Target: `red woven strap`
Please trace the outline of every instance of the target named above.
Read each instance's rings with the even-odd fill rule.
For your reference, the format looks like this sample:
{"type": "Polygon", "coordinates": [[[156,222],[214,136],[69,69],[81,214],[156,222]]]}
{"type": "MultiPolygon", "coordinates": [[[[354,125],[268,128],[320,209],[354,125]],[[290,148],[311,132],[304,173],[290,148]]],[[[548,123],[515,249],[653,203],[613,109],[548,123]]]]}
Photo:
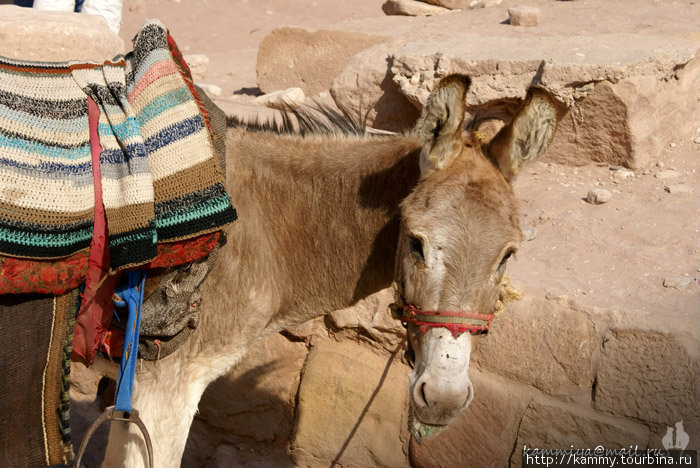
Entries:
{"type": "Polygon", "coordinates": [[[468,331],[472,334],[486,332],[495,316],[492,314],[482,314],[465,311],[424,311],[412,305],[407,305],[403,307],[403,322],[410,323],[419,326],[424,333],[430,328],[447,328],[456,337],[463,333],[468,331]]]}

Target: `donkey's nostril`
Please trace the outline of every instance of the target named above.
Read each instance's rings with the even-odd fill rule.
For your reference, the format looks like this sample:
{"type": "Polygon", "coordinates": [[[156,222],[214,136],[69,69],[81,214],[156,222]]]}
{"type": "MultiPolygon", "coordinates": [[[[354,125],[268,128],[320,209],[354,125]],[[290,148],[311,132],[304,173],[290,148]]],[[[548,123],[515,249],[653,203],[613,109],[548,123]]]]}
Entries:
{"type": "Polygon", "coordinates": [[[427,398],[425,394],[425,390],[426,384],[424,381],[420,386],[420,395],[423,402],[426,408],[429,407],[429,403],[427,398]]]}

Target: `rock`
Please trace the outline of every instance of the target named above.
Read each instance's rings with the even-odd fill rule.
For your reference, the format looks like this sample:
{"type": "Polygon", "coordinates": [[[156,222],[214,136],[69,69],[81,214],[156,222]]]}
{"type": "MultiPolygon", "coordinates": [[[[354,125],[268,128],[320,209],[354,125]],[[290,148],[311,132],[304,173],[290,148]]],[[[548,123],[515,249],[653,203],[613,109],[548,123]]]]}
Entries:
{"type": "Polygon", "coordinates": [[[635,177],[635,173],[632,171],[625,169],[620,169],[612,172],[612,177],[614,181],[619,183],[620,182],[635,177]]]}
{"type": "Polygon", "coordinates": [[[453,467],[506,467],[518,433],[518,424],[527,405],[528,398],[492,376],[472,369],[469,374],[474,387],[474,400],[468,408],[460,413],[437,438],[425,440],[419,445],[413,438],[410,444],[410,456],[411,466],[415,468],[453,467]]]}
{"type": "Polygon", "coordinates": [[[660,168],[663,168],[665,165],[666,164],[662,161],[657,161],[656,166],[660,168]]]}
{"type": "MultiPolygon", "coordinates": [[[[406,340],[406,332],[400,321],[391,317],[388,311],[388,305],[394,300],[393,288],[388,288],[360,301],[352,307],[332,312],[328,315],[329,320],[336,329],[345,330],[352,334],[352,339],[357,340],[361,335],[373,337],[373,343],[386,350],[392,352],[406,340]]],[[[344,336],[349,335],[345,332],[344,336]]]]}
{"type": "Polygon", "coordinates": [[[274,109],[282,110],[295,109],[304,104],[305,98],[304,92],[301,88],[296,87],[274,92],[255,98],[253,102],[256,104],[274,109]]]}
{"type": "MultiPolygon", "coordinates": [[[[700,116],[700,107],[694,104],[694,97],[700,94],[700,57],[694,58],[697,47],[686,22],[673,32],[654,28],[641,34],[639,22],[616,23],[609,33],[576,36],[560,33],[537,35],[535,29],[523,28],[506,35],[484,18],[497,16],[487,11],[478,15],[465,12],[404,20],[389,16],[350,21],[334,26],[333,34],[350,33],[375,36],[377,30],[392,38],[390,47],[367,49],[350,61],[351,52],[343,56],[346,65],[326,70],[324,61],[315,61],[314,41],[307,41],[313,33],[288,39],[275,44],[282,52],[279,57],[266,54],[270,77],[294,77],[278,89],[311,80],[332,80],[337,85],[334,95],[339,106],[351,109],[370,109],[369,124],[377,128],[396,131],[409,127],[436,82],[449,73],[464,73],[472,77],[472,86],[467,99],[469,117],[488,115],[504,122],[510,119],[536,76],[537,84],[552,94],[559,105],[560,122],[553,141],[542,159],[568,165],[582,165],[595,162],[643,170],[649,163],[650,155],[659,154],[667,144],[694,133],[700,116]],[[411,114],[405,111],[405,99],[416,108],[411,114]],[[292,61],[285,57],[293,52],[300,57],[292,61]]],[[[592,27],[591,10],[584,2],[575,3],[555,15],[581,15],[582,21],[592,27]]]]}
{"type": "Polygon", "coordinates": [[[79,361],[72,361],[70,364],[70,383],[72,389],[82,394],[90,396],[94,399],[97,393],[97,387],[102,375],[94,370],[87,367],[79,361]]]}
{"type": "Polygon", "coordinates": [[[470,9],[474,9],[487,8],[499,5],[502,3],[502,0],[472,0],[469,5],[470,9]]]}
{"type": "Polygon", "coordinates": [[[398,45],[392,42],[379,44],[359,53],[349,61],[345,69],[332,83],[330,91],[338,107],[346,109],[353,115],[360,116],[367,116],[367,124],[372,127],[397,132],[406,131],[412,129],[420,115],[419,110],[409,102],[392,79],[389,62],[387,58],[398,45]]]}
{"type": "Polygon", "coordinates": [[[655,174],[655,178],[663,180],[665,179],[676,178],[680,176],[680,172],[673,170],[663,170],[665,171],[660,171],[655,174]]]}
{"type": "Polygon", "coordinates": [[[547,393],[556,394],[566,394],[579,389],[588,389],[593,381],[593,374],[591,360],[598,341],[596,330],[592,321],[584,312],[572,308],[566,301],[539,299],[527,296],[520,301],[508,303],[506,311],[498,315],[487,335],[474,340],[472,360],[480,369],[493,372],[512,380],[529,384],[547,393]]]}
{"type": "Polygon", "coordinates": [[[332,31],[324,30],[313,32],[298,28],[285,27],[274,30],[264,38],[259,48],[256,67],[258,87],[266,93],[291,87],[301,87],[306,95],[312,96],[329,89],[334,78],[340,74],[354,55],[378,43],[386,41],[387,37],[374,34],[368,34],[345,31],[332,31]]]}
{"type": "Polygon", "coordinates": [[[293,424],[294,402],[299,382],[301,370],[307,354],[307,346],[303,343],[293,343],[277,333],[253,346],[244,358],[233,370],[210,385],[205,392],[199,404],[199,417],[210,425],[238,436],[250,437],[258,441],[289,440],[293,424]]]}
{"type": "Polygon", "coordinates": [[[632,420],[611,417],[591,411],[590,407],[571,404],[565,404],[548,399],[538,398],[531,403],[525,411],[520,424],[517,440],[511,459],[511,464],[502,466],[522,467],[522,447],[545,449],[577,449],[588,448],[592,450],[599,445],[607,449],[618,449],[638,446],[640,450],[645,450],[649,437],[649,431],[644,425],[632,420]]]}
{"type": "Polygon", "coordinates": [[[693,143],[700,144],[700,137],[696,137],[693,141],[695,142],[693,143]]]}
{"type": "Polygon", "coordinates": [[[292,447],[292,455],[298,465],[327,466],[331,460],[341,466],[362,467],[408,467],[407,457],[409,436],[407,428],[408,402],[408,367],[386,355],[378,355],[356,343],[324,340],[312,349],[305,365],[298,395],[297,419],[292,447]]]}
{"type": "Polygon", "coordinates": [[[664,278],[662,285],[667,288],[671,288],[679,290],[683,290],[689,286],[690,284],[694,282],[694,279],[689,277],[672,277],[668,278],[664,278]]]}
{"type": "Polygon", "coordinates": [[[421,16],[429,16],[447,13],[450,11],[449,9],[415,0],[388,0],[381,6],[384,13],[388,15],[421,16]]]}
{"type": "Polygon", "coordinates": [[[307,341],[317,335],[322,336],[326,330],[322,330],[323,324],[323,318],[319,317],[292,328],[286,329],[284,332],[293,338],[298,340],[307,341]]]}
{"type": "Polygon", "coordinates": [[[613,414],[661,424],[670,425],[685,418],[698,414],[698,394],[700,382],[700,375],[698,363],[697,337],[688,340],[693,343],[684,344],[679,340],[679,336],[671,336],[661,332],[631,329],[615,329],[604,341],[599,368],[597,372],[594,399],[594,408],[613,414]]]}
{"type": "Polygon", "coordinates": [[[673,185],[668,185],[664,187],[665,191],[672,194],[677,193],[693,193],[693,189],[691,187],[681,184],[677,184],[673,185]]]}
{"type": "Polygon", "coordinates": [[[480,8],[485,8],[498,5],[502,3],[502,0],[424,0],[428,3],[453,10],[466,10],[480,8]]]}
{"type": "Polygon", "coordinates": [[[538,7],[525,5],[520,5],[508,9],[510,25],[517,26],[533,27],[539,25],[540,11],[538,7]]]}
{"type": "Polygon", "coordinates": [[[217,86],[218,85],[209,84],[197,83],[197,85],[201,87],[206,93],[212,96],[217,97],[221,96],[223,91],[222,91],[221,87],[217,86]]]}
{"type": "Polygon", "coordinates": [[[523,234],[524,239],[527,241],[531,241],[535,239],[537,234],[537,232],[536,228],[532,227],[523,227],[521,230],[523,234]]]}
{"type": "Polygon", "coordinates": [[[610,201],[612,197],[612,193],[608,190],[601,188],[596,187],[589,190],[587,194],[586,201],[590,204],[594,204],[594,205],[606,203],[610,201]]]}
{"type": "Polygon", "coordinates": [[[78,15],[72,12],[58,12],[19,7],[12,5],[0,5],[0,56],[23,60],[56,62],[74,60],[84,60],[102,62],[125,52],[125,46],[123,40],[109,29],[101,18],[91,15],[78,15]]]}
{"type": "MultiPolygon", "coordinates": [[[[490,115],[506,121],[519,108],[515,103],[524,97],[534,75],[540,77],[544,86],[561,105],[560,113],[563,117],[544,160],[571,165],[581,165],[592,161],[643,169],[648,163],[649,155],[658,153],[662,140],[689,131],[690,125],[687,118],[670,119],[657,114],[664,105],[678,110],[680,115],[697,115],[700,111],[688,104],[693,100],[687,97],[700,82],[700,69],[685,67],[681,83],[673,84],[659,74],[660,69],[671,76],[677,69],[673,62],[690,63],[695,46],[686,45],[676,59],[665,53],[656,57],[654,69],[646,67],[651,63],[648,53],[638,46],[644,43],[652,49],[656,48],[642,36],[633,35],[611,37],[604,34],[586,38],[569,36],[502,38],[495,40],[490,36],[465,31],[449,40],[415,40],[407,43],[393,55],[392,67],[393,79],[410,102],[421,109],[436,81],[447,74],[459,72],[471,76],[472,84],[467,101],[469,115],[490,115]],[[580,49],[580,58],[571,63],[570,49],[580,49]],[[621,41],[629,47],[617,49],[609,45],[621,41]],[[538,57],[529,54],[542,50],[538,57]],[[543,63],[542,54],[548,57],[543,63]]],[[[676,39],[656,38],[672,50],[676,39]]]]}
{"type": "Polygon", "coordinates": [[[209,57],[203,54],[188,54],[183,56],[185,60],[191,71],[192,77],[195,82],[204,79],[207,73],[210,62],[209,57]]]}

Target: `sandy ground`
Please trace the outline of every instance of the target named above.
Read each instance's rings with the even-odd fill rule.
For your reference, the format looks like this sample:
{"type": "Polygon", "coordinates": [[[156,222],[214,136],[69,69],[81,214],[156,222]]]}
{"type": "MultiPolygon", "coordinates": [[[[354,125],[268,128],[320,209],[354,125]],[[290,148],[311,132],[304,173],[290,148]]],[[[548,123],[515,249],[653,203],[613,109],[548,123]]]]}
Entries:
{"type": "MultiPolygon", "coordinates": [[[[700,186],[700,144],[692,142],[700,133],[674,143],[652,159],[661,163],[618,183],[612,178],[617,168],[593,165],[574,168],[538,162],[525,170],[514,186],[522,202],[522,226],[536,228],[536,238],[524,243],[508,270],[515,283],[528,293],[566,295],[585,304],[638,311],[642,320],[654,320],[660,314],[675,321],[677,327],[697,327],[700,322],[700,289],[694,279],[700,275],[698,197],[700,186]],[[583,200],[592,187],[601,187],[612,191],[612,201],[603,205],[591,205],[583,200]],[[685,277],[694,278],[685,290],[663,287],[664,278],[685,277]],[[663,189],[669,185],[685,185],[691,193],[669,193],[663,189]],[[658,179],[659,172],[675,169],[679,175],[670,179],[658,179]]],[[[206,54],[211,60],[208,74],[203,82],[221,87],[223,91],[217,102],[224,106],[228,103],[248,100],[257,93],[255,66],[258,46],[267,33],[276,27],[286,25],[319,28],[343,21],[383,15],[380,0],[356,0],[352,2],[327,0],[125,0],[122,37],[129,42],[146,17],[158,17],[165,23],[185,54],[206,54]]],[[[620,15],[615,18],[590,15],[578,18],[575,24],[557,24],[557,28],[575,27],[590,33],[614,30],[617,25],[632,21],[648,33],[677,27],[674,17],[656,13],[654,0],[628,0],[616,2],[620,15]]],[[[282,447],[267,449],[243,442],[236,448],[231,446],[227,458],[242,466],[292,466],[282,447]]],[[[80,441],[88,420],[97,414],[90,398],[76,396],[73,436],[80,441]]],[[[182,466],[212,466],[198,455],[214,447],[195,446],[192,437],[182,466]]],[[[105,429],[91,451],[88,466],[96,466],[104,447],[105,429]]],[[[533,0],[543,10],[561,8],[566,2],[533,0]]],[[[193,425],[193,433],[211,434],[202,421],[193,425]]],[[[665,3],[688,9],[690,0],[665,3]]],[[[582,5],[595,12],[595,0],[583,0],[582,5]]]]}

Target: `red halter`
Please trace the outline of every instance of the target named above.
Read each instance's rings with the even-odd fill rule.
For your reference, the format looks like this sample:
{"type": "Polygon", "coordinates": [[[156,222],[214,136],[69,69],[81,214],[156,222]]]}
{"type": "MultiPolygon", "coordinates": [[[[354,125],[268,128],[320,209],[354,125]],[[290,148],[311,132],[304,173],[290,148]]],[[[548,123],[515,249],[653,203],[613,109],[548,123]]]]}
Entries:
{"type": "Polygon", "coordinates": [[[472,334],[483,333],[487,332],[491,323],[495,316],[492,314],[482,314],[465,311],[424,311],[412,305],[404,305],[402,320],[405,324],[410,323],[421,327],[421,331],[425,332],[430,328],[436,328],[441,327],[450,330],[455,338],[468,330],[472,334]]]}

